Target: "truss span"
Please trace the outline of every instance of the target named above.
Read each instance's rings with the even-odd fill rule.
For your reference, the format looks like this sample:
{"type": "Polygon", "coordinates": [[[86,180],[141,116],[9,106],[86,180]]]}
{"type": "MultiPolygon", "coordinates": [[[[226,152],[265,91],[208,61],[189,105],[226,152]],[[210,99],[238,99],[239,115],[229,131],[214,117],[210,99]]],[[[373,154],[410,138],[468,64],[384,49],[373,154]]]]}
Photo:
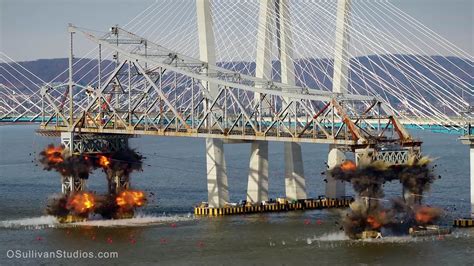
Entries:
{"type": "Polygon", "coordinates": [[[114,53],[115,67],[108,76],[100,76],[98,84],[80,85],[72,82],[56,87],[44,86],[41,95],[43,102],[41,132],[55,131],[93,133],[198,137],[247,141],[252,140],[283,141],[353,145],[369,145],[382,142],[406,145],[417,145],[383,101],[376,97],[336,93],[283,84],[234,72],[185,56],[117,27],[101,37],[70,25],[70,33],[80,33],[104,50],[114,53]],[[60,95],[64,93],[70,96],[58,106],[53,94],[60,95]],[[215,89],[210,91],[210,83],[215,89]],[[392,137],[393,131],[397,137],[392,137]]]}

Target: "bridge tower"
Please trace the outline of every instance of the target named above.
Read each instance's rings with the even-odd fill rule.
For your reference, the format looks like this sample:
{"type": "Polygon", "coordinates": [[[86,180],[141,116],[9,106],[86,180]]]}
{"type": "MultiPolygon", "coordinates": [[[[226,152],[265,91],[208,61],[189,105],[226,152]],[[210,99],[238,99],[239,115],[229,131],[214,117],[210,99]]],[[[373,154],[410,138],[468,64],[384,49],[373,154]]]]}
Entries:
{"type": "MultiPolygon", "coordinates": [[[[295,79],[293,57],[292,37],[291,35],[289,6],[287,0],[261,0],[259,10],[259,20],[257,40],[256,69],[256,77],[272,80],[272,65],[273,29],[276,29],[278,56],[281,66],[281,82],[286,84],[295,85],[295,79]]],[[[251,202],[257,202],[263,200],[268,200],[268,142],[264,141],[252,144],[247,200],[251,202]]],[[[292,142],[284,142],[285,166],[285,183],[286,197],[293,200],[302,199],[307,199],[303,164],[300,144],[292,142]]],[[[261,106],[261,115],[266,116],[270,114],[271,110],[271,99],[263,99],[264,95],[257,95],[255,100],[260,102],[261,106]]],[[[284,99],[288,104],[291,99],[284,99]]]]}
{"type": "MultiPolygon", "coordinates": [[[[257,141],[252,143],[251,148],[247,193],[247,202],[255,203],[268,200],[268,145],[268,141],[257,141]]],[[[257,39],[256,70],[256,77],[272,80],[271,48],[272,46],[272,26],[274,22],[274,18],[268,10],[274,10],[274,0],[263,0],[260,2],[259,19],[259,23],[257,39]]],[[[264,117],[270,113],[271,109],[269,102],[272,99],[265,99],[265,96],[261,94],[256,94],[254,101],[260,104],[260,117],[264,117]]]]}
{"type": "MultiPolygon", "coordinates": [[[[222,139],[218,139],[206,138],[206,145],[207,178],[208,194],[208,199],[209,207],[215,208],[224,206],[229,200],[228,185],[225,159],[224,154],[224,143],[222,139]]],[[[200,60],[208,63],[211,65],[216,65],[215,43],[210,5],[210,0],[196,0],[197,21],[199,42],[200,60]]],[[[214,98],[218,95],[218,85],[207,82],[203,82],[202,86],[208,89],[210,95],[214,98]]],[[[206,103],[206,107],[210,105],[210,103],[206,103]]]]}
{"type": "MultiPolygon", "coordinates": [[[[349,21],[351,0],[338,0],[337,5],[335,40],[334,65],[333,76],[333,92],[338,93],[347,93],[348,82],[349,58],[348,54],[349,44],[349,21]]],[[[331,198],[337,198],[345,196],[345,185],[342,181],[338,181],[328,175],[325,193],[326,197],[331,198]]],[[[341,163],[346,159],[345,155],[341,148],[336,145],[329,145],[328,163],[328,167],[332,168],[341,163]]]]}

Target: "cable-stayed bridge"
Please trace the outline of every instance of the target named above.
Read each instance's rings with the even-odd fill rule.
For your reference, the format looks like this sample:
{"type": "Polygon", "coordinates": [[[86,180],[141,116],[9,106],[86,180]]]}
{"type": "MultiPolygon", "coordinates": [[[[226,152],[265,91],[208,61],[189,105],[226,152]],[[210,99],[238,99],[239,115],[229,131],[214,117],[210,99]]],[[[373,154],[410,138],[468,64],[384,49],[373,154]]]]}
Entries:
{"type": "MultiPolygon", "coordinates": [[[[381,1],[289,1],[285,0],[225,1],[220,0],[168,1],[154,3],[124,26],[115,25],[103,32],[69,25],[70,44],[69,67],[52,80],[45,82],[22,65],[2,54],[1,77],[0,122],[40,122],[40,133],[47,135],[61,135],[62,143],[74,153],[101,152],[108,147],[119,148],[127,143],[126,138],[137,135],[196,137],[206,138],[207,151],[209,206],[221,206],[229,201],[223,144],[252,142],[248,191],[248,200],[253,203],[268,199],[268,141],[285,141],[285,179],[287,198],[304,199],[306,195],[300,143],[330,143],[329,166],[343,162],[345,150],[355,152],[357,156],[368,153],[374,158],[399,163],[405,162],[410,154],[419,155],[421,142],[412,138],[406,129],[408,125],[422,128],[428,126],[449,131],[461,130],[472,118],[473,81],[473,58],[390,3],[381,1]],[[75,47],[77,37],[89,40],[90,50],[75,47]]],[[[329,179],[325,194],[332,199],[344,195],[344,185],[329,179]]],[[[72,191],[83,188],[72,179],[63,181],[63,190],[72,191]]]]}

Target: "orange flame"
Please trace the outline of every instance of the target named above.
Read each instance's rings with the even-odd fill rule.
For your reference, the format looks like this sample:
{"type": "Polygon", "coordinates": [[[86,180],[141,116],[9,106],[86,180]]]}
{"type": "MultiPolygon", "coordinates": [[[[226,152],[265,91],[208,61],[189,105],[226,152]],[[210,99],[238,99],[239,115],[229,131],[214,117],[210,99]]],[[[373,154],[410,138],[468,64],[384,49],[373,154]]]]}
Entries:
{"type": "Polygon", "coordinates": [[[94,195],[90,193],[84,192],[79,192],[69,197],[67,204],[67,208],[73,211],[78,214],[84,214],[88,213],[93,210],[95,206],[95,202],[94,195]]]}
{"type": "Polygon", "coordinates": [[[383,225],[373,216],[369,215],[367,218],[367,222],[373,230],[374,229],[378,229],[383,225]]]}
{"type": "Polygon", "coordinates": [[[386,215],[385,211],[382,211],[376,215],[369,215],[367,218],[367,222],[372,229],[379,229],[383,226],[383,222],[381,221],[385,220],[386,215]]]}
{"type": "Polygon", "coordinates": [[[438,211],[434,208],[429,207],[425,206],[422,206],[416,210],[415,217],[415,219],[418,223],[423,224],[428,224],[438,217],[438,211]]]}
{"type": "Polygon", "coordinates": [[[343,171],[355,171],[357,167],[355,163],[354,162],[350,160],[347,160],[343,162],[340,166],[343,171]]]}
{"type": "Polygon", "coordinates": [[[131,209],[135,207],[140,207],[144,205],[146,201],[146,198],[144,192],[140,191],[125,190],[125,191],[120,192],[120,193],[116,198],[116,202],[119,207],[123,209],[131,209]]]}
{"type": "Polygon", "coordinates": [[[100,155],[99,158],[99,165],[103,167],[104,168],[105,168],[109,167],[110,163],[110,159],[103,155],[100,155]]]}
{"type": "Polygon", "coordinates": [[[49,145],[44,151],[46,157],[49,163],[58,164],[63,162],[64,160],[63,155],[62,157],[63,147],[61,146],[56,147],[52,145],[49,145]]]}

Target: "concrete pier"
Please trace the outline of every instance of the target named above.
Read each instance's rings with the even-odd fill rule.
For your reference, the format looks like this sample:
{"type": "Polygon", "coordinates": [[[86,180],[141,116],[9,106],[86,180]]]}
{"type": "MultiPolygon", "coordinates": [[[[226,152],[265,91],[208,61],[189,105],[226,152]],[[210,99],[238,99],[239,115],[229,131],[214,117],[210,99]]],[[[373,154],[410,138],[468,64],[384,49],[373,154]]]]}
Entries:
{"type": "Polygon", "coordinates": [[[224,155],[224,144],[222,140],[218,139],[206,139],[206,150],[207,172],[208,201],[210,207],[219,208],[217,207],[222,207],[229,201],[228,184],[227,177],[225,160],[224,155]]]}
{"type": "MultiPolygon", "coordinates": [[[[325,192],[326,197],[331,198],[337,198],[345,196],[345,185],[343,181],[336,180],[328,174],[327,181],[326,185],[325,192]]],[[[329,169],[331,169],[338,165],[340,165],[346,158],[345,154],[341,150],[334,146],[330,144],[327,164],[329,169]]]]}
{"type": "Polygon", "coordinates": [[[285,146],[285,185],[286,197],[290,200],[298,200],[307,198],[306,189],[305,179],[302,159],[301,146],[297,143],[289,142],[284,144],[285,146]]]}
{"type": "Polygon", "coordinates": [[[464,144],[469,145],[470,155],[470,203],[471,207],[470,212],[471,219],[474,219],[474,130],[472,125],[471,123],[468,127],[468,131],[466,135],[460,138],[461,142],[464,144]]]}
{"type": "Polygon", "coordinates": [[[471,144],[469,149],[470,151],[470,159],[469,161],[471,165],[471,217],[474,218],[474,145],[471,144]]]}
{"type": "Polygon", "coordinates": [[[268,142],[264,141],[256,141],[251,144],[251,151],[249,167],[248,185],[247,192],[247,202],[254,203],[258,203],[264,201],[268,201],[268,184],[269,184],[268,180],[269,176],[268,167],[268,142]]]}

